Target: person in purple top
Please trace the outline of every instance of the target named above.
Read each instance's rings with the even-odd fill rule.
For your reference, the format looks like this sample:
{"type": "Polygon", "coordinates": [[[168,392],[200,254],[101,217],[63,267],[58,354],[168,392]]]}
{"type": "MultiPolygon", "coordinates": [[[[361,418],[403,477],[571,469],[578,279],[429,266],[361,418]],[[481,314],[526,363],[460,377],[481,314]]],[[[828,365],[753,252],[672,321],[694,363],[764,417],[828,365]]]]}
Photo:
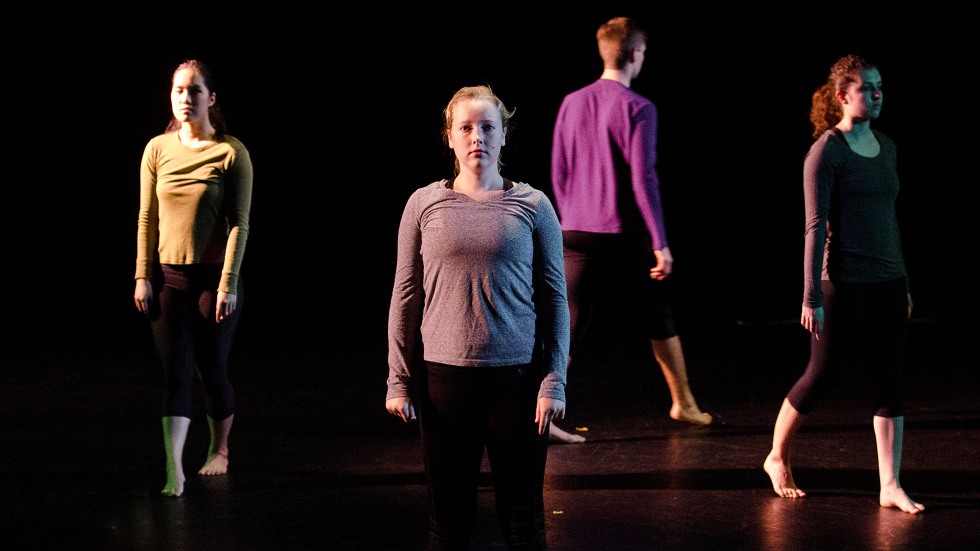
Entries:
{"type": "Polygon", "coordinates": [[[804,159],[803,181],[805,206],[804,285],[801,324],[810,334],[810,357],[806,369],[784,398],[774,426],[772,448],[763,465],[777,495],[786,498],[801,498],[807,494],[796,485],[791,471],[791,448],[800,427],[837,372],[850,365],[868,374],[880,483],[879,505],[917,514],[925,508],[910,498],[899,483],[904,428],[901,371],[908,322],[913,308],[895,208],[899,189],[895,142],[869,124],[880,115],[883,96],[879,69],[863,57],[848,54],[835,62],[824,85],[813,94],[810,116],[815,140],[804,159]]]}
{"type": "MultiPolygon", "coordinates": [[[[699,408],[689,385],[682,343],[676,331],[664,281],[671,273],[673,261],[665,230],[657,169],[657,110],[655,104],[629,87],[643,66],[647,38],[644,30],[632,18],[616,17],[599,26],[596,37],[604,69],[598,80],[565,96],[561,104],[554,127],[551,166],[553,193],[561,224],[571,321],[571,356],[584,338],[602,289],[626,288],[644,313],[653,353],[664,374],[672,399],[670,418],[700,425],[712,424],[713,417],[699,408]]],[[[584,437],[551,427],[552,442],[583,442],[584,437]]]]}

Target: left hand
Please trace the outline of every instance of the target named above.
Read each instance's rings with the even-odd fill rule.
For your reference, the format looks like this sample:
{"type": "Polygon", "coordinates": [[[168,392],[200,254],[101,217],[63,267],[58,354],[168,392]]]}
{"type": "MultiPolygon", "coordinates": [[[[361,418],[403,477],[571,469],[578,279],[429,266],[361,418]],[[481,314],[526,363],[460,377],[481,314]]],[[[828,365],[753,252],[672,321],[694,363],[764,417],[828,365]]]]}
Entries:
{"type": "Polygon", "coordinates": [[[535,421],[538,425],[538,431],[539,435],[543,435],[545,430],[549,425],[553,419],[563,419],[565,412],[565,402],[563,401],[546,397],[538,397],[535,416],[535,421]]]}
{"type": "Polygon", "coordinates": [[[911,319],[912,314],[913,304],[912,298],[910,293],[907,293],[907,313],[908,319],[911,319]]]}
{"type": "Polygon", "coordinates": [[[238,295],[220,291],[217,294],[216,321],[219,323],[230,316],[235,312],[237,303],[237,296],[238,295]]]}

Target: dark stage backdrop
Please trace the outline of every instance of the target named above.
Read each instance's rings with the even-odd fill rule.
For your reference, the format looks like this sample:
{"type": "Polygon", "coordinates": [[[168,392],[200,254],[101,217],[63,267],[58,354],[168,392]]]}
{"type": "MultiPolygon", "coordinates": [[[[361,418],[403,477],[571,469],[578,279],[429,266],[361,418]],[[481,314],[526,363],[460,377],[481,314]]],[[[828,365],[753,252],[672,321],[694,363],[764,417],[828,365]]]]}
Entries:
{"type": "Polygon", "coordinates": [[[323,3],[259,2],[180,4],[132,4],[7,8],[4,42],[6,145],[3,211],[5,355],[64,347],[80,352],[146,338],[146,327],[132,305],[139,162],[144,144],[169,120],[169,79],[176,64],[192,56],[208,62],[220,78],[219,96],[233,133],[249,147],[255,167],[254,207],[243,275],[248,291],[244,313],[246,338],[287,346],[384,346],[398,218],[411,191],[452,172],[452,157],[440,143],[441,110],[457,87],[489,83],[516,112],[517,126],[504,151],[505,175],[550,191],[549,162],[552,122],[564,94],[597,78],[602,68],[593,37],[599,23],[616,15],[634,15],[650,30],[647,61],[633,88],[657,102],[661,119],[659,152],[667,228],[677,266],[672,279],[678,316],[686,328],[797,320],[801,296],[803,208],[801,187],[802,159],[812,140],[807,115],[812,94],[837,56],[854,51],[879,62],[885,85],[884,113],[875,124],[898,142],[902,186],[900,214],[918,319],[973,324],[968,271],[976,240],[977,183],[971,162],[977,149],[977,106],[969,92],[970,73],[977,65],[976,16],[934,1],[906,7],[879,3],[822,4],[810,14],[801,7],[762,7],[750,2],[730,4],[633,2],[487,3],[467,9],[454,2],[360,2],[335,11],[323,3]]]}

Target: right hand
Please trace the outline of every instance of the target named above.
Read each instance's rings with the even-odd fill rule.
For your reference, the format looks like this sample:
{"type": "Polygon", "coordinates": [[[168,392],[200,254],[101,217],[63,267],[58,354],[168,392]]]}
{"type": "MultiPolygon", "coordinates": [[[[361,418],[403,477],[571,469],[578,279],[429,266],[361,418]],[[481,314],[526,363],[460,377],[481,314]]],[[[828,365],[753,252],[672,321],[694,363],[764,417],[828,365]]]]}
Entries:
{"type": "Polygon", "coordinates": [[[386,400],[385,406],[388,412],[400,418],[405,422],[409,422],[416,419],[415,409],[411,399],[405,395],[401,397],[397,397],[386,400]]]}
{"type": "Polygon", "coordinates": [[[145,315],[149,316],[153,300],[153,293],[152,284],[147,278],[140,278],[136,280],[134,296],[134,301],[137,309],[145,315]]]}
{"type": "Polygon", "coordinates": [[[824,310],[822,306],[816,308],[812,308],[803,304],[800,322],[802,326],[815,336],[815,338],[819,340],[824,321],[824,310]]]}
{"type": "Polygon", "coordinates": [[[665,247],[662,249],[656,249],[653,251],[657,261],[656,265],[650,269],[650,278],[656,280],[664,280],[672,271],[673,259],[669,247],[665,247]]]}

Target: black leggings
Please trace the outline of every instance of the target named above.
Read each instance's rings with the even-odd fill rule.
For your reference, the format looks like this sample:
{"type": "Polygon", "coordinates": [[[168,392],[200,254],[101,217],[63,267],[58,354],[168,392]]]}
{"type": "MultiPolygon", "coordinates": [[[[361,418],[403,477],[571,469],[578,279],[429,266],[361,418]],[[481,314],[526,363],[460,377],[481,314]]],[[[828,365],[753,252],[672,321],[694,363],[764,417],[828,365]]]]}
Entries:
{"type": "Polygon", "coordinates": [[[486,367],[482,368],[449,366],[427,362],[419,413],[423,455],[431,502],[428,550],[465,550],[475,524],[478,488],[484,448],[491,468],[498,519],[509,549],[546,550],[543,502],[543,486],[547,447],[547,433],[539,436],[534,417],[541,376],[527,366],[486,367]]]}
{"type": "Polygon", "coordinates": [[[237,328],[242,307],[242,284],[239,280],[235,312],[219,324],[215,321],[217,288],[221,273],[221,265],[163,265],[154,285],[158,310],[151,320],[152,331],[157,352],[164,370],[165,386],[163,401],[163,416],[192,417],[194,376],[198,374],[205,390],[208,415],[216,421],[224,420],[235,412],[235,394],[228,375],[228,364],[232,341],[237,328]]]}
{"type": "Polygon", "coordinates": [[[598,303],[611,297],[619,299],[641,312],[647,338],[661,340],[676,336],[673,314],[667,293],[667,280],[654,280],[649,277],[649,271],[657,262],[649,243],[641,237],[628,234],[604,234],[576,231],[563,231],[565,273],[570,315],[571,339],[570,351],[573,355],[586,334],[598,303]]]}
{"type": "Polygon", "coordinates": [[[870,400],[875,416],[892,418],[903,415],[902,380],[902,364],[908,325],[908,305],[906,280],[901,279],[882,283],[856,283],[823,281],[824,301],[824,324],[819,340],[810,335],[810,357],[806,370],[786,395],[791,405],[803,415],[810,413],[818,399],[825,393],[843,368],[855,366],[867,372],[871,395],[870,400]]]}

